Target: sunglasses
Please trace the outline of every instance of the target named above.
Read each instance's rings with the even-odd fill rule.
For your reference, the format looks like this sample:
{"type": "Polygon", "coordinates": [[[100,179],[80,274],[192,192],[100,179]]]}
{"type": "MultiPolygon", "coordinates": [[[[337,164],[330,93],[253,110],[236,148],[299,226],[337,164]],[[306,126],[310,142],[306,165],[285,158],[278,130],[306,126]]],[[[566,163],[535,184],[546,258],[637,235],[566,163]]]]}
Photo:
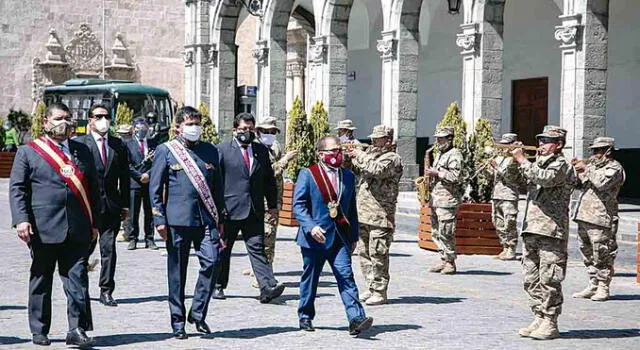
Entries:
{"type": "Polygon", "coordinates": [[[93,113],[92,118],[100,119],[103,118],[110,119],[110,115],[108,114],[94,114],[93,113]]]}

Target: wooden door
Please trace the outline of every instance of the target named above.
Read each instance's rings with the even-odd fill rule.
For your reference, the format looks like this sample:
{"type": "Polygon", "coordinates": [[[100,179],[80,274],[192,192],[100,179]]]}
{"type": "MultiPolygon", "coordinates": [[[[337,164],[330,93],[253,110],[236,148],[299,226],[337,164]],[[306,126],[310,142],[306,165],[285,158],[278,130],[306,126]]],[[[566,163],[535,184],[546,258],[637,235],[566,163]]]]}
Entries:
{"type": "Polygon", "coordinates": [[[539,78],[519,80],[514,80],[512,84],[512,94],[513,98],[512,109],[512,121],[513,131],[519,135],[519,139],[526,145],[537,145],[535,135],[541,133],[548,120],[548,78],[539,78]]]}

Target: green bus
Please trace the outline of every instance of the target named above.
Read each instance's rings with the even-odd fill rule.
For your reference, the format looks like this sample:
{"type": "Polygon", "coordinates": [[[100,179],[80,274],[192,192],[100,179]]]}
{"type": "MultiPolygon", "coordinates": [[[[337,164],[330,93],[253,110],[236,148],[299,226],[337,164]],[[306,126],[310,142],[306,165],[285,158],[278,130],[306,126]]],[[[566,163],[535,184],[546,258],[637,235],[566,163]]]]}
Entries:
{"type": "Polygon", "coordinates": [[[150,137],[156,137],[160,143],[168,139],[168,131],[171,125],[174,108],[168,91],[158,88],[129,81],[117,80],[83,79],[73,79],[65,82],[61,85],[46,87],[44,91],[44,101],[46,105],[53,103],[63,103],[71,109],[73,118],[76,122],[76,134],[81,135],[87,133],[87,116],[92,105],[100,103],[110,107],[112,115],[112,120],[115,120],[116,109],[119,103],[126,103],[134,112],[134,119],[142,117],[146,118],[150,126],[150,137]],[[149,117],[151,112],[154,117],[152,121],[149,117]]]}

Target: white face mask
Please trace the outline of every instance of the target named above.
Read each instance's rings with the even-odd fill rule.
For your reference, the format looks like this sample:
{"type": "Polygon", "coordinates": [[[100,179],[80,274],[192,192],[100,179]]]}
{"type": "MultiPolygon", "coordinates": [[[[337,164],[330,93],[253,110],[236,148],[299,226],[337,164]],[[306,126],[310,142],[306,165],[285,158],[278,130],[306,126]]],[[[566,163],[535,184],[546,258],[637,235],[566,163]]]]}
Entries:
{"type": "Polygon", "coordinates": [[[265,145],[267,146],[271,146],[275,143],[276,139],[276,135],[268,134],[262,134],[260,137],[261,142],[265,145]]]}
{"type": "Polygon", "coordinates": [[[105,118],[101,118],[94,123],[95,129],[100,133],[106,133],[109,129],[110,125],[110,121],[109,120],[105,118]]]}
{"type": "Polygon", "coordinates": [[[62,119],[60,120],[52,120],[49,122],[51,126],[47,129],[45,126],[45,131],[47,131],[52,137],[67,138],[71,130],[72,122],[62,119]]]}
{"type": "Polygon", "coordinates": [[[340,141],[341,142],[345,142],[350,141],[350,139],[347,135],[343,135],[339,137],[340,141]]]}
{"type": "Polygon", "coordinates": [[[187,141],[194,142],[199,140],[202,132],[202,127],[198,125],[190,125],[188,126],[183,126],[181,134],[187,141]]]}

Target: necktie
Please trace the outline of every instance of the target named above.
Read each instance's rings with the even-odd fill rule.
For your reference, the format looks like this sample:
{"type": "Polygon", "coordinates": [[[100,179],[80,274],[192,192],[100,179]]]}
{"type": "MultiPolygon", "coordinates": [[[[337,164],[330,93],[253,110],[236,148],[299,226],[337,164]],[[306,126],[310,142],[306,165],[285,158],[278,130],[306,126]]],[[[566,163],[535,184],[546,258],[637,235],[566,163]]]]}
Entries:
{"type": "Polygon", "coordinates": [[[333,169],[330,169],[329,174],[330,172],[330,179],[334,190],[337,194],[338,190],[337,171],[333,169]]]}
{"type": "Polygon", "coordinates": [[[106,165],[107,156],[106,155],[106,139],[104,138],[100,138],[99,141],[101,141],[101,156],[103,165],[106,165]]]}
{"type": "Polygon", "coordinates": [[[243,153],[243,157],[248,170],[252,169],[251,168],[251,166],[248,152],[248,148],[243,146],[243,150],[242,148],[243,153]]]}
{"type": "Polygon", "coordinates": [[[140,151],[143,156],[145,155],[144,148],[144,140],[140,140],[139,143],[139,145],[140,151]]]}

